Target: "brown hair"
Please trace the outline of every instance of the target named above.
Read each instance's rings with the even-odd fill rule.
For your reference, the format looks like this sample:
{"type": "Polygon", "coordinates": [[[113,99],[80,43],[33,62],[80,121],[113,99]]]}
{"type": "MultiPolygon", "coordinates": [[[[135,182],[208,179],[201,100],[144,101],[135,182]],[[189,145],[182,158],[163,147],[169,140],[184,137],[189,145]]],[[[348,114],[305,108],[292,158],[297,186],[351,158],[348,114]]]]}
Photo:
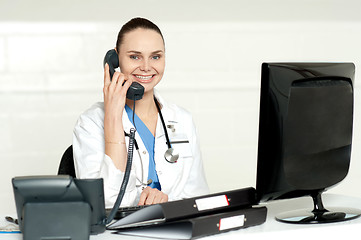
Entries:
{"type": "Polygon", "coordinates": [[[160,34],[163,40],[163,44],[164,43],[164,39],[160,29],[159,29],[157,25],[156,25],[152,22],[151,21],[144,18],[137,17],[132,19],[125,24],[123,25],[118,34],[118,36],[116,44],[116,49],[119,54],[119,50],[120,46],[121,45],[125,34],[134,30],[138,28],[148,29],[153,30],[160,34]]]}

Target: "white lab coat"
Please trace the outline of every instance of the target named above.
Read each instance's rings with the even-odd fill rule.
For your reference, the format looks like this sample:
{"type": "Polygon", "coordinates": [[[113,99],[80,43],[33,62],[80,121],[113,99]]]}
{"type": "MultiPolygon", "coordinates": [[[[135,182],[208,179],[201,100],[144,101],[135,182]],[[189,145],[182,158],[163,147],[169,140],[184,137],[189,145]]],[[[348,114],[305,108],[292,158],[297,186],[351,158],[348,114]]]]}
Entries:
{"type": "MultiPolygon", "coordinates": [[[[165,102],[155,90],[155,95],[162,107],[162,112],[171,142],[179,141],[183,143],[175,143],[171,145],[181,155],[176,163],[170,163],[165,160],[164,153],[168,148],[162,124],[159,115],[157,120],[154,152],[156,169],[161,186],[163,192],[168,195],[169,201],[178,200],[208,194],[209,191],[204,172],[198,140],[195,127],[190,113],[176,105],[165,102]],[[184,143],[184,141],[189,141],[189,143],[184,143]]],[[[80,116],[75,126],[73,134],[73,150],[76,174],[77,178],[103,178],[104,182],[104,191],[106,208],[112,208],[115,202],[123,179],[124,173],[117,169],[110,158],[104,152],[105,147],[104,138],[104,106],[103,102],[98,102],[80,116]]],[[[137,132],[135,137],[139,147],[139,153],[134,149],[132,168],[127,188],[121,204],[121,206],[128,206],[137,205],[142,190],[146,185],[148,173],[149,159],[149,153],[137,132]]],[[[123,118],[123,123],[124,129],[128,134],[133,126],[124,109],[123,118]]],[[[127,147],[129,138],[126,137],[127,147]]]]}

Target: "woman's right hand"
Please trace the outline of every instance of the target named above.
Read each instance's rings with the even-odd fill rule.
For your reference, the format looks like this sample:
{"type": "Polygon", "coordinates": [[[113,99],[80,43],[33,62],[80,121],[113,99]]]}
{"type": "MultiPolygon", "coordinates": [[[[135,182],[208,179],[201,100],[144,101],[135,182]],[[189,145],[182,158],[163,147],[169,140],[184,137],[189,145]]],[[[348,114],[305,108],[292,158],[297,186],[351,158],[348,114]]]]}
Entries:
{"type": "Polygon", "coordinates": [[[109,70],[109,66],[107,63],[104,68],[104,86],[103,90],[104,98],[104,103],[105,113],[106,117],[121,117],[125,106],[126,98],[126,94],[128,89],[131,84],[131,81],[126,81],[124,74],[119,72],[115,72],[111,80],[109,70]]]}
{"type": "Polygon", "coordinates": [[[109,65],[105,63],[104,72],[104,86],[103,90],[104,98],[104,126],[105,148],[105,152],[113,161],[116,167],[121,170],[125,170],[126,159],[125,138],[124,134],[124,130],[122,122],[122,116],[126,101],[126,94],[128,89],[131,84],[131,81],[126,81],[125,75],[119,72],[115,72],[111,80],[109,70],[109,65]]]}

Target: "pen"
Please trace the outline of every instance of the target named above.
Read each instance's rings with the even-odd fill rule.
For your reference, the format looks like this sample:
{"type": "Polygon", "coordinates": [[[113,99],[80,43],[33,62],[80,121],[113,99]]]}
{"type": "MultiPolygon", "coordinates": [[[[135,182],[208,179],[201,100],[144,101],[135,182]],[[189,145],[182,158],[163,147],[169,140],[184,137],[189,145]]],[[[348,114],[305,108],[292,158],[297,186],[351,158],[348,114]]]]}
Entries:
{"type": "Polygon", "coordinates": [[[13,218],[9,216],[6,216],[5,218],[8,222],[17,224],[18,226],[18,220],[13,218]]]}

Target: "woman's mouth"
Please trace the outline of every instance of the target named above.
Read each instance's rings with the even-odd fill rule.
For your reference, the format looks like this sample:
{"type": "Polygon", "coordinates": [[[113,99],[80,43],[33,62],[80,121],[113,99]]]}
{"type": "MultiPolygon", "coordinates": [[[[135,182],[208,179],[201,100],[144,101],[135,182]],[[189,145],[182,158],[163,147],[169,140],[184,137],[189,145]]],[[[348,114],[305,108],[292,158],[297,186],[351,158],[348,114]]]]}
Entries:
{"type": "Polygon", "coordinates": [[[143,83],[147,83],[152,81],[154,76],[156,75],[133,75],[137,80],[138,81],[143,83]]]}

